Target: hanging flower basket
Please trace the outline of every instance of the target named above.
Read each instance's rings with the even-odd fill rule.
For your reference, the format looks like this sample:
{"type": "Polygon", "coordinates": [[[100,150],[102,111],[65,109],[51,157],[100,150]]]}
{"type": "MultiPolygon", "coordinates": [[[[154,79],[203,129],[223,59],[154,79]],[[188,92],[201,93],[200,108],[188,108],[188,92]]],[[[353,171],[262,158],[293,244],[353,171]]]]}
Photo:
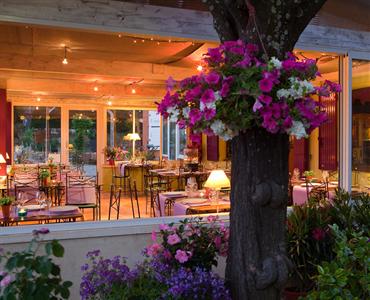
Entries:
{"type": "Polygon", "coordinates": [[[221,46],[208,50],[204,57],[204,72],[200,74],[183,80],[177,84],[170,78],[168,82],[168,92],[158,106],[158,112],[164,116],[176,121],[180,128],[190,127],[196,133],[205,133],[209,135],[218,135],[225,140],[229,140],[245,130],[261,127],[271,133],[286,133],[297,138],[307,137],[311,131],[327,121],[327,117],[324,106],[314,99],[318,95],[327,95],[341,90],[340,85],[325,80],[320,88],[311,84],[319,75],[315,60],[307,59],[300,61],[291,53],[287,54],[286,60],[280,60],[274,57],[267,59],[261,53],[256,45],[245,43],[241,40],[224,42],[221,46]],[[174,93],[170,91],[175,85],[178,89],[174,93]]]}

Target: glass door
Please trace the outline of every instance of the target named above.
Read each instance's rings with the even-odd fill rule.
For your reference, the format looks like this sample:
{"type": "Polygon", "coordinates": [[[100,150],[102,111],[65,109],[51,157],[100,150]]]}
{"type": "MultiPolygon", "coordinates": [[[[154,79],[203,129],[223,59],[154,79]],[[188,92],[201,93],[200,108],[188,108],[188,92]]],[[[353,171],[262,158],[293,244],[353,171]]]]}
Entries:
{"type": "Polygon", "coordinates": [[[68,147],[69,159],[69,163],[80,170],[85,174],[89,176],[95,176],[97,171],[96,167],[97,157],[96,148],[97,150],[97,138],[96,140],[97,132],[96,122],[97,115],[95,110],[69,110],[69,143],[68,147]]]}

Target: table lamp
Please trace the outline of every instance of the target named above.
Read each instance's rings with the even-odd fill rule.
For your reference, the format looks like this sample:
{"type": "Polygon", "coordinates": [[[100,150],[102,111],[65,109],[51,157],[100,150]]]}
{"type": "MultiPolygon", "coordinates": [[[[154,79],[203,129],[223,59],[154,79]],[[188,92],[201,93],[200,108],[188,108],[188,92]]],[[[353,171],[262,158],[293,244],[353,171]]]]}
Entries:
{"type": "Polygon", "coordinates": [[[219,192],[221,188],[229,188],[230,186],[230,181],[223,170],[213,170],[209,176],[207,180],[204,185],[204,187],[210,188],[216,191],[216,196],[215,194],[216,199],[217,209],[217,214],[218,212],[219,192]]]}
{"type": "Polygon", "coordinates": [[[132,133],[128,134],[129,140],[132,140],[133,142],[133,158],[135,158],[135,141],[140,140],[141,140],[141,139],[139,135],[140,134],[133,132],[135,133],[132,133]]]}

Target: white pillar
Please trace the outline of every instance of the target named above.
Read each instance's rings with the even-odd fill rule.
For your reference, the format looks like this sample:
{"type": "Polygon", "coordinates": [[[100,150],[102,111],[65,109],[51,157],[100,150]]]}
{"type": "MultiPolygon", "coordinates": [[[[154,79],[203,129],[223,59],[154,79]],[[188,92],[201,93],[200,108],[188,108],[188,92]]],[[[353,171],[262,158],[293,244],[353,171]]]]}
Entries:
{"type": "Polygon", "coordinates": [[[345,55],[340,57],[340,83],[342,86],[342,93],[340,93],[339,125],[340,130],[339,135],[339,183],[340,187],[350,192],[352,183],[352,61],[350,55],[345,55]]]}

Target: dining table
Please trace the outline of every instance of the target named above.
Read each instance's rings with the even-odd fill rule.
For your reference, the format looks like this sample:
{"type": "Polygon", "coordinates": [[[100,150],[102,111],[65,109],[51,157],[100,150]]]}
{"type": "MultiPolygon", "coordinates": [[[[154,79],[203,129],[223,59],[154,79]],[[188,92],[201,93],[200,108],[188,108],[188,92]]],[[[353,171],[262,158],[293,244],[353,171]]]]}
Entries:
{"type": "Polygon", "coordinates": [[[203,191],[188,193],[184,191],[177,191],[173,192],[164,192],[159,194],[159,202],[160,212],[157,208],[157,215],[160,216],[170,216],[168,215],[178,216],[190,214],[211,213],[222,212],[226,212],[230,211],[230,202],[227,196],[221,198],[217,203],[208,199],[203,196],[204,195],[203,191]]]}
{"type": "MultiPolygon", "coordinates": [[[[320,183],[310,183],[308,187],[306,187],[307,183],[301,183],[293,186],[293,193],[292,191],[293,203],[295,205],[302,205],[306,203],[308,199],[307,194],[307,188],[309,192],[310,191],[315,187],[323,185],[320,183]]],[[[335,189],[337,189],[339,185],[335,182],[333,182],[328,184],[329,199],[333,199],[335,195],[335,189]]]]}
{"type": "Polygon", "coordinates": [[[27,211],[26,216],[19,216],[13,208],[9,217],[5,219],[0,209],[0,226],[5,226],[18,225],[18,223],[23,223],[32,225],[33,223],[43,224],[51,222],[75,222],[79,219],[84,220],[84,216],[80,210],[77,206],[55,206],[45,210],[45,207],[38,205],[27,205],[22,207],[27,211]]]}

